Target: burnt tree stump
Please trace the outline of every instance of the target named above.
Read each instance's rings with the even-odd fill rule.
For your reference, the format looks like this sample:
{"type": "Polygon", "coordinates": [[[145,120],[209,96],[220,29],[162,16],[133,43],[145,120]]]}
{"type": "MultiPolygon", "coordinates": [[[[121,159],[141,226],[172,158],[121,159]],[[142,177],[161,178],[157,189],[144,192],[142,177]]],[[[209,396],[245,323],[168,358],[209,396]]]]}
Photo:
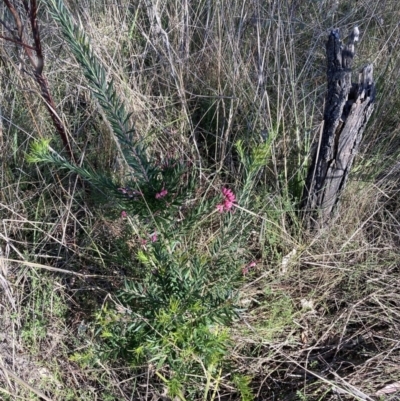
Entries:
{"type": "Polygon", "coordinates": [[[330,34],[326,45],[327,63],[327,77],[328,83],[324,114],[324,122],[312,162],[309,168],[303,195],[302,210],[309,227],[318,228],[326,225],[331,218],[339,203],[340,195],[346,184],[354,158],[358,151],[364,130],[373,111],[375,96],[375,86],[373,80],[373,68],[372,64],[366,66],[360,71],[358,83],[351,83],[352,66],[354,55],[354,44],[358,39],[359,32],[358,28],[354,28],[345,45],[341,43],[338,30],[333,30],[330,34]]]}

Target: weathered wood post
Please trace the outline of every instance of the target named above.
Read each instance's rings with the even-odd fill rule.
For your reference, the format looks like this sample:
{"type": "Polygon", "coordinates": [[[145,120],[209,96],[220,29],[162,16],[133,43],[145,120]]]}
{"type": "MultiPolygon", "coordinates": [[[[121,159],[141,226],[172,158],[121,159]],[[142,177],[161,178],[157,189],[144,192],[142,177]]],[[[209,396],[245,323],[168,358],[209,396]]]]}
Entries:
{"type": "Polygon", "coordinates": [[[358,83],[351,83],[351,70],[354,54],[354,43],[358,41],[359,31],[356,26],[349,36],[346,44],[342,46],[339,35],[339,30],[333,30],[330,34],[326,45],[327,61],[327,75],[328,85],[325,105],[323,126],[308,174],[303,194],[302,210],[308,225],[313,228],[318,228],[326,225],[332,216],[338,204],[340,195],[346,184],[355,155],[358,151],[364,130],[373,110],[375,97],[375,86],[373,80],[373,68],[372,64],[366,66],[360,71],[358,83]]]}

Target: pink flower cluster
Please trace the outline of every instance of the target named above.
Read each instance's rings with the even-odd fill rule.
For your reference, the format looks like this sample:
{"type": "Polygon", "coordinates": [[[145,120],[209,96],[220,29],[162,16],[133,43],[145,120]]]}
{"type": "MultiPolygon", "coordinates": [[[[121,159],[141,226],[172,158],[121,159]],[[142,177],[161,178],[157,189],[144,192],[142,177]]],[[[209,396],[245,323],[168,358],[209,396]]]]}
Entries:
{"type": "Polygon", "coordinates": [[[256,266],[257,263],[254,261],[251,262],[244,267],[243,266],[242,271],[243,275],[244,275],[248,274],[250,269],[256,266]]]}
{"type": "MultiPolygon", "coordinates": [[[[158,239],[158,235],[156,231],[149,235],[150,237],[150,241],[153,243],[157,241],[158,239]]],[[[144,246],[147,244],[148,240],[144,238],[139,238],[140,242],[141,245],[144,246]]]]}
{"type": "Polygon", "coordinates": [[[225,211],[230,211],[234,205],[234,203],[236,199],[236,197],[232,190],[229,189],[225,187],[223,188],[222,189],[222,193],[224,198],[223,203],[217,205],[216,207],[219,212],[222,213],[225,211]]]}
{"type": "Polygon", "coordinates": [[[164,189],[163,188],[160,192],[155,195],[156,200],[157,199],[160,199],[164,197],[168,194],[168,190],[164,189]]]}

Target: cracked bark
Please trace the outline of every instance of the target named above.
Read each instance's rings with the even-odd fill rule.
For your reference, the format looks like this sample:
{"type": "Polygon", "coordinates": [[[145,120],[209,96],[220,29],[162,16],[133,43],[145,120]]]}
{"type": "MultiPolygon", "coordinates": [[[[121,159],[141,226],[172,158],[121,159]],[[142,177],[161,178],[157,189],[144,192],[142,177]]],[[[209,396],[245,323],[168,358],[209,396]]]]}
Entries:
{"type": "Polygon", "coordinates": [[[324,126],[308,174],[303,194],[302,209],[307,225],[312,228],[319,228],[327,224],[337,209],[341,194],[346,184],[351,167],[355,156],[358,152],[363,133],[373,110],[375,97],[375,86],[373,80],[373,68],[372,64],[366,66],[360,71],[358,83],[351,83],[351,71],[354,55],[354,43],[358,38],[358,31],[355,27],[347,41],[346,46],[341,44],[338,30],[333,30],[329,36],[326,47],[327,61],[327,77],[328,81],[324,115],[324,126]]]}

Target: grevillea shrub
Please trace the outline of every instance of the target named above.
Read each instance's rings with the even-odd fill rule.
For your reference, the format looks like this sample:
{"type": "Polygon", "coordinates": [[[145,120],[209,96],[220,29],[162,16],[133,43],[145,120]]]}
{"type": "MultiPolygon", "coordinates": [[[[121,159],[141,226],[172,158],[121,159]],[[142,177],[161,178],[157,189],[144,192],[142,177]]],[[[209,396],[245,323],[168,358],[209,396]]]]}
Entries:
{"type": "MultiPolygon", "coordinates": [[[[108,120],[115,141],[127,168],[124,182],[119,182],[108,172],[75,165],[51,148],[48,140],[34,141],[27,159],[31,162],[52,164],[68,172],[78,174],[105,195],[114,214],[126,222],[128,237],[136,239],[138,245],[130,251],[129,260],[133,261],[124,285],[112,294],[96,314],[95,325],[98,340],[92,354],[108,360],[123,360],[130,365],[155,363],[159,373],[169,385],[170,396],[199,387],[200,375],[207,382],[213,377],[220,375],[224,364],[224,357],[230,344],[228,327],[238,315],[236,303],[238,283],[242,280],[244,260],[236,256],[238,243],[231,241],[244,216],[234,212],[237,204],[233,190],[226,187],[201,197],[195,196],[198,175],[195,168],[189,170],[186,161],[168,159],[163,163],[155,163],[143,140],[130,123],[130,117],[111,82],[107,82],[105,70],[91,49],[88,39],[81,29],[74,24],[62,1],[51,0],[49,4],[53,16],[58,22],[74,56],[81,66],[93,94],[108,120]],[[207,257],[199,248],[197,241],[182,243],[182,234],[188,230],[204,229],[216,219],[226,221],[225,229],[208,244],[211,250],[207,257]],[[162,375],[161,370],[167,367],[169,373],[162,375]]],[[[79,355],[74,353],[74,360],[79,361],[79,355]]]]}

